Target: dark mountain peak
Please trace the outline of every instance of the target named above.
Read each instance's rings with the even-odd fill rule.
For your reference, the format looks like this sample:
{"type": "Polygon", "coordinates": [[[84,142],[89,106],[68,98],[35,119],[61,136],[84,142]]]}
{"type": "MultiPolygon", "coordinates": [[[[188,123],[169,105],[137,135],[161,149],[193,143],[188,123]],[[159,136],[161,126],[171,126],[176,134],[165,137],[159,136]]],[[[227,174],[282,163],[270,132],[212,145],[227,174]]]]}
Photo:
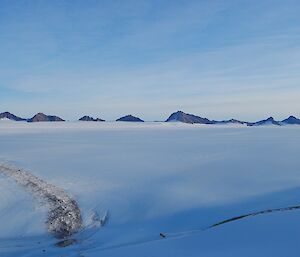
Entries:
{"type": "Polygon", "coordinates": [[[125,116],[120,118],[115,121],[120,121],[135,122],[144,122],[143,120],[139,118],[132,115],[127,115],[125,116]]]}
{"type": "Polygon", "coordinates": [[[10,120],[19,121],[25,121],[26,119],[18,117],[11,113],[6,111],[7,112],[0,113],[0,119],[4,119],[5,118],[10,120]]]}
{"type": "Polygon", "coordinates": [[[98,118],[94,118],[90,116],[86,116],[88,115],[82,117],[78,120],[81,121],[105,121],[105,120],[98,118]]]}
{"type": "Polygon", "coordinates": [[[176,122],[176,121],[180,122],[194,124],[192,123],[205,124],[213,124],[213,122],[206,118],[204,118],[191,114],[184,113],[183,111],[178,111],[173,113],[172,113],[166,121],[167,122],[176,122]]]}
{"type": "Polygon", "coordinates": [[[294,116],[289,116],[288,118],[282,121],[282,123],[289,124],[295,124],[300,125],[300,119],[299,119],[294,116]]]}
{"type": "Polygon", "coordinates": [[[251,126],[258,126],[271,125],[275,125],[279,126],[281,125],[280,122],[276,121],[275,121],[273,117],[270,117],[264,120],[259,121],[254,123],[249,123],[246,125],[251,126]]]}
{"type": "Polygon", "coordinates": [[[31,118],[26,121],[31,122],[49,122],[64,121],[64,120],[57,116],[49,115],[47,115],[43,113],[38,113],[31,118]]]}

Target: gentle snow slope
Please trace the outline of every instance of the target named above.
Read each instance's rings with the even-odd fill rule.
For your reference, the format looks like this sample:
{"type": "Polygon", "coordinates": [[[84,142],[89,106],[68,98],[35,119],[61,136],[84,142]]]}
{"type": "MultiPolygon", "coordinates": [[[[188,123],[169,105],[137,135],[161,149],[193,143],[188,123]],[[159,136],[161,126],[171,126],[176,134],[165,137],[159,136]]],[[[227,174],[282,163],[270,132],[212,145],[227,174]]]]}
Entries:
{"type": "Polygon", "coordinates": [[[78,235],[80,242],[72,246],[61,248],[54,246],[57,240],[48,235],[44,222],[46,218],[46,211],[42,205],[27,192],[5,177],[0,176],[0,216],[1,220],[0,239],[0,256],[140,256],[298,256],[298,239],[300,234],[300,211],[281,212],[248,218],[203,231],[201,230],[215,223],[231,217],[262,210],[300,204],[300,174],[299,169],[300,127],[242,127],[204,126],[173,123],[149,123],[133,124],[76,122],[78,123],[29,124],[25,123],[0,123],[0,160],[25,169],[44,180],[64,189],[76,198],[82,211],[84,223],[89,225],[92,213],[96,211],[101,215],[108,210],[110,214],[108,223],[98,231],[87,229],[78,235]],[[168,237],[160,238],[159,233],[163,233],[168,237]]]}

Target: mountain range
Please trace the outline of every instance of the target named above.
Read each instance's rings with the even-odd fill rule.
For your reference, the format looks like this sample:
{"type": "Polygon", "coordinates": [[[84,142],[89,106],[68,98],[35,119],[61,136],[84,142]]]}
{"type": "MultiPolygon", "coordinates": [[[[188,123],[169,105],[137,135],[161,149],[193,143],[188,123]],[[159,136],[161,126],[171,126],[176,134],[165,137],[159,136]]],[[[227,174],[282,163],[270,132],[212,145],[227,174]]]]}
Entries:
{"type": "Polygon", "coordinates": [[[177,112],[171,114],[167,120],[165,121],[168,122],[180,122],[194,124],[214,124],[218,125],[219,124],[223,125],[228,124],[237,124],[251,126],[259,126],[274,125],[278,126],[285,125],[297,125],[295,124],[300,125],[300,119],[297,118],[293,116],[291,116],[288,118],[281,121],[275,121],[273,117],[271,117],[267,119],[255,122],[250,122],[242,121],[235,119],[225,120],[221,121],[209,120],[209,119],[198,116],[192,114],[188,114],[181,111],[177,111],[177,112]]]}
{"type": "Polygon", "coordinates": [[[6,119],[14,121],[19,121],[36,122],[49,122],[66,121],[57,116],[50,115],[46,115],[42,113],[38,113],[31,118],[27,118],[29,119],[19,117],[9,112],[2,112],[4,113],[0,113],[0,120],[2,119],[6,119]]]}
{"type": "MultiPolygon", "coordinates": [[[[205,124],[212,125],[210,124],[219,125],[234,124],[239,125],[252,126],[250,127],[256,126],[260,126],[273,125],[277,126],[286,125],[300,125],[300,119],[296,118],[295,116],[291,116],[281,121],[277,121],[272,117],[262,120],[255,122],[250,122],[242,121],[235,119],[224,120],[220,121],[212,120],[192,114],[185,113],[182,111],[178,111],[171,114],[165,122],[179,122],[193,124],[205,124]]],[[[47,115],[42,113],[38,113],[31,118],[27,118],[29,119],[19,117],[9,112],[0,113],[0,120],[4,119],[16,121],[39,122],[61,122],[66,121],[58,116],[51,115],[47,115]]],[[[126,115],[116,120],[116,121],[135,122],[145,122],[141,119],[132,115],[126,115]]],[[[86,115],[80,118],[79,121],[95,121],[104,122],[105,120],[99,118],[95,118],[86,115]]]]}

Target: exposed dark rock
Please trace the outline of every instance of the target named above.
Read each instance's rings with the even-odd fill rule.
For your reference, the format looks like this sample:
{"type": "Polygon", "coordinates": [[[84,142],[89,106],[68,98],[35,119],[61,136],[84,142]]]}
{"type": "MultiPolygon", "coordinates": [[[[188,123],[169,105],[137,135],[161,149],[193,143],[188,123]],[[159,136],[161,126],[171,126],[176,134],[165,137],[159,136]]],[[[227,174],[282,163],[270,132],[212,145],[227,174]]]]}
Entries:
{"type": "Polygon", "coordinates": [[[276,121],[275,121],[273,117],[271,117],[265,120],[263,120],[253,123],[247,123],[248,126],[258,126],[271,125],[275,125],[279,126],[281,125],[280,122],[276,121]]]}
{"type": "Polygon", "coordinates": [[[59,117],[50,115],[46,115],[42,113],[39,113],[37,114],[31,118],[26,121],[31,122],[49,122],[64,121],[64,120],[59,117]]]}
{"type": "Polygon", "coordinates": [[[106,121],[104,120],[99,118],[95,118],[88,116],[84,116],[80,118],[79,121],[106,121]]]}
{"type": "Polygon", "coordinates": [[[16,116],[13,114],[9,112],[2,112],[4,113],[0,113],[0,119],[6,118],[10,120],[19,121],[26,121],[26,119],[18,117],[19,116],[16,116]]]}
{"type": "Polygon", "coordinates": [[[206,118],[204,118],[194,115],[185,113],[181,111],[177,111],[169,116],[169,118],[165,121],[168,122],[178,121],[180,122],[194,124],[192,123],[205,124],[214,124],[214,122],[206,118]]]}
{"type": "Polygon", "coordinates": [[[137,117],[131,115],[127,115],[125,116],[120,118],[115,121],[120,121],[135,122],[144,122],[143,120],[137,117]]]}
{"type": "Polygon", "coordinates": [[[214,124],[222,124],[220,125],[225,124],[241,124],[239,125],[247,124],[247,122],[234,119],[230,119],[230,120],[217,121],[213,121],[214,124]]]}
{"type": "Polygon", "coordinates": [[[286,124],[290,124],[294,125],[297,124],[295,125],[300,125],[300,119],[297,118],[293,116],[291,116],[288,118],[283,120],[282,123],[286,124]]]}

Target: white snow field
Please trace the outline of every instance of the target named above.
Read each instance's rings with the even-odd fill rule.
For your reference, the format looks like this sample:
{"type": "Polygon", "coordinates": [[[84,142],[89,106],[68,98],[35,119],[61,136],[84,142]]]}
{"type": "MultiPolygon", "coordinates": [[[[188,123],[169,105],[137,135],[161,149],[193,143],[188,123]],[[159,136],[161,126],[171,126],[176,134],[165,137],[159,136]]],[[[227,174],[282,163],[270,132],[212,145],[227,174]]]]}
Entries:
{"type": "Polygon", "coordinates": [[[260,256],[284,257],[299,256],[300,220],[300,157],[300,126],[267,127],[245,127],[192,125],[179,123],[158,123],[84,122],[46,123],[0,122],[0,162],[26,171],[48,183],[62,189],[71,197],[76,200],[81,211],[84,226],[80,231],[69,238],[70,246],[48,233],[46,224],[48,207],[42,200],[4,174],[0,174],[0,257],[66,256],[89,257],[103,256],[108,257],[122,256],[139,257],[176,257],[203,256],[207,257],[260,256]],[[238,219],[209,228],[214,224],[242,215],[262,211],[293,206],[291,210],[284,209],[238,219]],[[95,226],[94,220],[95,214],[102,218],[108,210],[109,217],[103,226],[95,226]]]}

